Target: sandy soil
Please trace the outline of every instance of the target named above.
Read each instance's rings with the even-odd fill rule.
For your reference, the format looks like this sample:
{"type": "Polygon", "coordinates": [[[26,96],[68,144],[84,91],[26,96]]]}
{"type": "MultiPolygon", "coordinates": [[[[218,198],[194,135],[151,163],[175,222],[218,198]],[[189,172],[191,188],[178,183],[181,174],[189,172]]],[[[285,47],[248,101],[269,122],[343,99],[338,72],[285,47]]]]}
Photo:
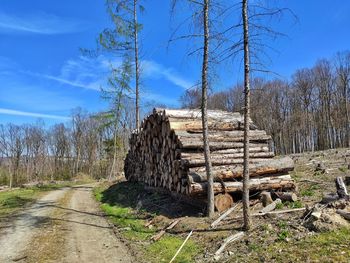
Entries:
{"type": "Polygon", "coordinates": [[[116,236],[106,219],[100,211],[98,205],[93,198],[91,185],[63,189],[51,192],[39,200],[32,206],[16,216],[16,217],[4,230],[0,235],[0,262],[132,262],[132,259],[128,253],[126,248],[116,236]]]}

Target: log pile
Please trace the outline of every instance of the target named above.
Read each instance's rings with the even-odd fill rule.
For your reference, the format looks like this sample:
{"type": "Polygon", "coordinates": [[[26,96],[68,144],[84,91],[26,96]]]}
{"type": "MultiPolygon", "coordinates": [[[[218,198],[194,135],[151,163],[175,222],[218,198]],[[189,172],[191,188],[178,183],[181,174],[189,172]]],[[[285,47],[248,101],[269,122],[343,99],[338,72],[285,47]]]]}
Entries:
{"type": "MultiPolygon", "coordinates": [[[[140,181],[150,186],[165,188],[171,191],[194,197],[206,196],[207,184],[203,148],[201,115],[200,110],[180,110],[154,109],[152,114],[144,119],[139,132],[134,132],[130,139],[130,148],[125,161],[125,175],[128,181],[140,181]]],[[[214,110],[216,111],[208,111],[209,139],[214,178],[214,190],[216,194],[242,192],[243,154],[243,116],[239,113],[232,113],[214,110]]],[[[287,157],[279,158],[274,158],[274,153],[269,150],[271,139],[264,130],[260,130],[250,121],[250,174],[251,178],[250,189],[258,191],[267,190],[289,190],[294,189],[295,185],[288,173],[295,168],[291,158],[287,157]]]]}

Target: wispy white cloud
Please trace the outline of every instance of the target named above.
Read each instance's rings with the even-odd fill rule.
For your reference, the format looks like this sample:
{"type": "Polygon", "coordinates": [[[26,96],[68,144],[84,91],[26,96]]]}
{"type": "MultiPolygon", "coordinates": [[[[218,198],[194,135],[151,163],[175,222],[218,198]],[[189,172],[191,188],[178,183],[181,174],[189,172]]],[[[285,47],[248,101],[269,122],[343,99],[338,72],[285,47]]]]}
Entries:
{"type": "MultiPolygon", "coordinates": [[[[107,86],[107,79],[110,72],[111,66],[116,67],[121,66],[121,60],[118,58],[108,58],[102,55],[101,55],[96,58],[88,58],[81,56],[79,58],[67,60],[62,67],[60,74],[57,75],[41,74],[29,72],[24,72],[33,76],[40,77],[74,87],[75,87],[99,91],[103,87],[107,86]]],[[[175,85],[185,90],[192,87],[196,84],[179,75],[174,69],[166,67],[152,60],[141,60],[142,70],[142,78],[147,79],[156,79],[163,78],[169,81],[175,85]]]]}
{"type": "MultiPolygon", "coordinates": [[[[100,91],[102,87],[106,87],[107,83],[107,79],[111,68],[111,63],[114,67],[118,67],[121,63],[120,59],[116,58],[112,59],[102,55],[96,58],[91,58],[81,57],[74,59],[67,60],[62,67],[59,74],[55,75],[36,73],[25,71],[20,71],[23,73],[38,78],[46,79],[61,84],[83,89],[87,89],[96,91],[100,91]]],[[[164,67],[164,66],[154,61],[148,60],[143,60],[142,62],[143,72],[142,78],[155,81],[158,78],[164,78],[172,83],[182,89],[187,89],[193,86],[194,84],[177,74],[173,69],[164,67]]],[[[148,103],[156,103],[170,105],[178,105],[178,98],[168,95],[158,93],[155,89],[156,85],[152,85],[153,88],[142,88],[143,92],[141,94],[142,99],[148,103]]],[[[134,94],[130,94],[131,98],[134,94]]]]}
{"type": "Polygon", "coordinates": [[[177,86],[178,86],[186,90],[194,86],[196,84],[191,81],[179,75],[174,69],[165,67],[162,65],[154,61],[150,60],[143,60],[141,66],[142,64],[142,72],[144,75],[144,77],[162,77],[166,79],[177,86]]]}
{"type": "Polygon", "coordinates": [[[48,114],[37,113],[22,111],[14,110],[12,109],[0,108],[0,114],[12,115],[19,116],[31,117],[40,118],[53,119],[57,120],[61,120],[65,121],[70,120],[70,118],[65,116],[54,115],[48,114]]]}
{"type": "Polygon", "coordinates": [[[47,35],[62,34],[66,33],[79,32],[87,29],[87,23],[73,19],[60,17],[54,15],[41,12],[41,13],[32,14],[17,16],[0,12],[0,32],[5,33],[30,33],[47,35]]]}
{"type": "MultiPolygon", "coordinates": [[[[100,91],[101,87],[105,86],[107,81],[107,77],[110,71],[110,61],[103,56],[99,56],[99,57],[95,59],[87,58],[81,56],[79,58],[66,61],[62,67],[60,74],[54,75],[31,72],[32,71],[20,71],[22,73],[32,76],[46,79],[57,82],[61,84],[68,85],[74,87],[98,91],[100,91]]],[[[113,63],[117,66],[118,60],[113,63]]]]}

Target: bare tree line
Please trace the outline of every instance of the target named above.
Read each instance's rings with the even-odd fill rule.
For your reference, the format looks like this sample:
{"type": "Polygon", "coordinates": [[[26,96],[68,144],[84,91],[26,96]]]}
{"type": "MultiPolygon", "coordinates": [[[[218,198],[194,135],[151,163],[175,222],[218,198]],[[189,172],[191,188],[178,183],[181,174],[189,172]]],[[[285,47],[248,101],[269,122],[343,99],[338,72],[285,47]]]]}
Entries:
{"type": "Polygon", "coordinates": [[[134,118],[124,112],[123,117],[118,125],[117,131],[114,126],[106,125],[106,119],[97,115],[92,115],[88,114],[79,108],[73,112],[70,123],[58,123],[48,128],[40,121],[34,124],[28,124],[18,125],[10,123],[5,125],[0,124],[0,184],[6,184],[11,187],[31,182],[38,182],[52,180],[69,180],[73,179],[80,174],[86,174],[96,179],[105,178],[109,173],[113,161],[115,132],[117,135],[117,143],[118,157],[116,161],[118,169],[113,170],[115,175],[121,171],[124,155],[127,149],[129,132],[134,125],[134,118]]]}
{"type": "MultiPolygon", "coordinates": [[[[316,62],[312,68],[299,69],[294,73],[289,81],[277,78],[273,79],[253,78],[251,84],[251,116],[253,120],[261,129],[265,129],[273,138],[275,153],[280,154],[297,153],[350,146],[349,98],[350,84],[350,51],[338,52],[332,59],[322,59],[316,62]]],[[[207,106],[212,109],[220,109],[230,111],[243,111],[244,99],[243,84],[239,84],[227,90],[210,94],[207,106]]],[[[195,88],[186,92],[181,98],[182,108],[200,108],[201,92],[195,88]]]]}

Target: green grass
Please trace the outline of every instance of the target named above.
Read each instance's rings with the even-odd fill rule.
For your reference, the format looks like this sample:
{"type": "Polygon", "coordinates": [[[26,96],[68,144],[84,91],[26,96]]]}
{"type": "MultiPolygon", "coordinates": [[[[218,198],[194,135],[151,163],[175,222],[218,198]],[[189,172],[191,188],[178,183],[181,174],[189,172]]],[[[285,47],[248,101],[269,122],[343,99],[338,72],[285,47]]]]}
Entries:
{"type": "MultiPolygon", "coordinates": [[[[94,189],[95,198],[102,203],[101,208],[109,217],[112,223],[122,230],[121,233],[126,239],[135,244],[136,241],[142,254],[143,254],[145,262],[169,262],[181,245],[184,240],[182,237],[166,234],[158,241],[150,243],[150,237],[160,230],[154,229],[150,229],[144,226],[146,222],[157,213],[148,211],[136,209],[140,193],[142,192],[142,188],[139,184],[121,183],[110,187],[106,190],[102,187],[98,187],[94,189]]],[[[199,246],[194,242],[189,240],[175,260],[175,262],[193,262],[194,257],[200,252],[199,246]]],[[[147,197],[152,199],[152,196],[147,197]]]]}
{"type": "MultiPolygon", "coordinates": [[[[183,242],[183,239],[173,236],[166,236],[160,240],[151,244],[146,250],[146,255],[148,260],[152,262],[169,262],[183,242]]],[[[193,258],[200,252],[197,245],[193,241],[189,240],[181,251],[177,257],[175,262],[182,263],[193,262],[193,258]]]]}
{"type": "Polygon", "coordinates": [[[291,202],[287,201],[280,203],[279,202],[276,206],[276,209],[280,209],[289,208],[287,209],[301,208],[303,207],[303,203],[302,202],[298,200],[299,201],[291,202]]]}
{"type": "Polygon", "coordinates": [[[298,241],[294,240],[287,242],[286,238],[292,238],[291,234],[283,226],[278,233],[277,237],[277,241],[268,245],[259,242],[250,244],[248,249],[249,254],[238,252],[235,259],[229,260],[228,262],[289,262],[344,262],[349,262],[350,256],[350,229],[346,229],[346,228],[335,231],[316,234],[305,238],[298,241]]]}
{"type": "MultiPolygon", "coordinates": [[[[270,263],[273,260],[277,262],[286,262],[284,261],[287,257],[290,262],[349,262],[350,254],[350,229],[342,229],[337,231],[318,234],[314,236],[292,243],[284,242],[277,242],[268,247],[265,260],[270,263]]],[[[280,235],[281,239],[285,239],[287,234],[281,232],[280,235]]]]}
{"type": "Polygon", "coordinates": [[[348,168],[344,166],[338,168],[339,170],[340,171],[344,173],[346,173],[348,170],[348,168]]]}
{"type": "Polygon", "coordinates": [[[10,214],[14,212],[23,207],[29,203],[33,202],[38,196],[39,192],[39,190],[35,189],[15,189],[17,190],[12,190],[8,191],[0,192],[0,214],[1,216],[10,214]]]}
{"type": "Polygon", "coordinates": [[[316,192],[316,189],[317,191],[320,187],[317,185],[313,185],[311,186],[310,186],[307,188],[300,191],[300,195],[304,197],[306,196],[311,197],[311,196],[315,196],[316,192]]]}
{"type": "Polygon", "coordinates": [[[23,188],[5,191],[0,192],[0,216],[7,216],[12,214],[29,204],[34,202],[38,198],[39,198],[41,194],[45,192],[59,189],[65,187],[73,186],[74,185],[80,184],[83,182],[63,182],[65,183],[54,184],[50,184],[28,188],[23,188]]]}

